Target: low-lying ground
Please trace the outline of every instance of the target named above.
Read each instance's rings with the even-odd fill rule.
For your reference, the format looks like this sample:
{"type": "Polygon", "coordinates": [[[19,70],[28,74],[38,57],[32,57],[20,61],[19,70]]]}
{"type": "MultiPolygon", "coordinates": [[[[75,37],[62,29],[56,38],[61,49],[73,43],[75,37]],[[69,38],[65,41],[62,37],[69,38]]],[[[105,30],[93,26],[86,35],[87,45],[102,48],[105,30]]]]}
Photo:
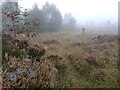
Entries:
{"type": "MultiPolygon", "coordinates": [[[[47,69],[49,69],[45,67],[49,64],[51,71],[45,71],[50,73],[44,74],[50,76],[49,81],[51,77],[51,81],[49,84],[50,87],[60,87],[64,88],[65,87],[69,88],[74,88],[76,87],[81,88],[100,87],[119,87],[118,78],[118,71],[117,67],[118,57],[118,48],[117,35],[99,35],[101,36],[95,35],[85,34],[85,41],[83,42],[82,34],[76,34],[60,32],[51,32],[49,33],[45,32],[47,33],[42,33],[37,37],[30,40],[30,43],[35,43],[39,44],[43,43],[47,48],[43,58],[47,64],[43,63],[45,66],[41,66],[42,68],[47,69]]],[[[29,63],[25,61],[21,61],[19,60],[14,62],[20,64],[14,64],[17,65],[15,69],[11,71],[15,71],[19,69],[19,67],[23,68],[27,70],[31,73],[34,71],[39,72],[44,69],[37,68],[41,65],[40,63],[35,61],[33,62],[30,61],[29,63]]],[[[7,70],[6,67],[10,68],[10,63],[7,64],[9,65],[4,65],[6,70],[4,70],[4,74],[6,73],[5,71],[7,70]]],[[[2,79],[6,79],[2,81],[7,82],[6,76],[8,79],[9,75],[8,74],[2,79]]],[[[27,83],[28,82],[25,78],[19,78],[21,79],[25,79],[27,83]]],[[[37,80],[36,83],[32,83],[37,86],[37,80]]],[[[22,85],[22,87],[28,86],[26,85],[22,85]]],[[[5,84],[4,85],[4,87],[8,87],[5,84]]],[[[22,83],[25,80],[21,80],[22,83]]],[[[41,73],[36,75],[36,76],[41,74],[41,73]]],[[[9,82],[9,87],[11,86],[9,82]]],[[[46,82],[45,81],[43,80],[45,84],[46,82]]],[[[15,67],[14,65],[11,67],[15,67]]],[[[18,76],[13,75],[16,77],[18,76]]],[[[34,82],[36,81],[31,81],[34,82]]],[[[43,82],[38,82],[41,83],[43,82]]]]}
{"type": "Polygon", "coordinates": [[[117,87],[118,85],[117,79],[118,75],[117,68],[118,52],[118,48],[117,35],[100,35],[102,36],[86,34],[85,39],[85,43],[83,43],[83,39],[81,34],[63,33],[43,33],[39,35],[41,36],[36,38],[36,42],[49,42],[44,44],[48,46],[48,50],[46,52],[46,56],[53,55],[57,55],[63,58],[62,62],[64,63],[63,66],[60,66],[58,72],[59,70],[58,76],[58,80],[60,87],[117,87]],[[62,71],[60,71],[62,67],[64,67],[67,69],[63,69],[62,71]]]}

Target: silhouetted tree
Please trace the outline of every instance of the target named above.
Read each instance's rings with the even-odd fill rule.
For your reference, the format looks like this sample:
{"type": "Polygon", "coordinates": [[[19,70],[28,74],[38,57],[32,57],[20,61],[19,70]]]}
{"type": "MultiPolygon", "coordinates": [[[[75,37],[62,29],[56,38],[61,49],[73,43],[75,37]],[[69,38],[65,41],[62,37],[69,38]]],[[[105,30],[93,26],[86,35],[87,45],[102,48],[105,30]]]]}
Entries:
{"type": "Polygon", "coordinates": [[[53,4],[50,5],[47,1],[46,3],[43,7],[42,9],[44,13],[45,17],[45,22],[46,26],[45,27],[45,31],[55,31],[59,30],[60,27],[62,22],[62,17],[60,11],[56,8],[57,7],[53,4]]]}
{"type": "Polygon", "coordinates": [[[64,15],[63,24],[63,25],[69,29],[75,29],[76,27],[76,21],[74,17],[73,17],[71,13],[68,13],[64,15]]]}

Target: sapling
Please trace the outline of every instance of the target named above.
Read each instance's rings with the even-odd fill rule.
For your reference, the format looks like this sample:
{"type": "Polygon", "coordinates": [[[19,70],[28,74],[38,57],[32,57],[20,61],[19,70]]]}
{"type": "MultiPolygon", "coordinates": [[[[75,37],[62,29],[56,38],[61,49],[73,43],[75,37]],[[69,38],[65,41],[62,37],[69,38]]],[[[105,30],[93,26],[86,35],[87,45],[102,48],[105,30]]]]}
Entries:
{"type": "Polygon", "coordinates": [[[82,29],[83,39],[83,43],[85,43],[85,29],[83,25],[82,29]]]}

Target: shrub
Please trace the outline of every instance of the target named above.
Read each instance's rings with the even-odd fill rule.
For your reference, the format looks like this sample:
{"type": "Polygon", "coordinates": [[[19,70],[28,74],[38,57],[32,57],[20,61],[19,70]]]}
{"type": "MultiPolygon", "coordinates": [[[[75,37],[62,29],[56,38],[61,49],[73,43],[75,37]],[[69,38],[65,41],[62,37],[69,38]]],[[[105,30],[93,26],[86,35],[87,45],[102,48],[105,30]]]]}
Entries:
{"type": "Polygon", "coordinates": [[[41,57],[45,54],[46,49],[42,46],[38,44],[34,44],[36,45],[29,45],[27,48],[27,53],[30,57],[31,59],[35,60],[40,61],[41,57]]]}

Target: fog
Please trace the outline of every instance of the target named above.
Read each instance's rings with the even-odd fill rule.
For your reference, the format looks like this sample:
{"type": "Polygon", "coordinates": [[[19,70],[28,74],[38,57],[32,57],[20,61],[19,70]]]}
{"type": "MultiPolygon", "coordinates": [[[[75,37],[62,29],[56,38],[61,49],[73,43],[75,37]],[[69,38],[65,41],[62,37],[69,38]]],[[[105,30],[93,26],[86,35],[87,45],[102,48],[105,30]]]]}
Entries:
{"type": "MultiPolygon", "coordinates": [[[[66,0],[29,0],[31,1],[26,0],[22,1],[24,0],[15,0],[13,1],[18,1],[20,5],[21,6],[25,8],[30,8],[28,9],[32,8],[32,7],[36,2],[38,5],[40,9],[46,2],[49,2],[51,4],[55,4],[56,6],[60,11],[63,17],[65,13],[71,13],[76,19],[78,24],[85,25],[89,25],[87,24],[93,23],[95,25],[99,25],[104,23],[108,21],[109,20],[113,23],[117,23],[118,21],[118,4],[119,0],[68,0],[70,1],[66,0]]],[[[0,2],[4,1],[6,0],[0,0],[0,2]]]]}
{"type": "Polygon", "coordinates": [[[10,88],[14,90],[14,88],[37,88],[41,89],[46,88],[120,88],[119,82],[120,82],[119,74],[117,65],[119,61],[119,41],[120,39],[118,33],[118,0],[18,0],[19,3],[12,1],[18,1],[16,0],[4,0],[8,2],[1,3],[3,0],[0,0],[0,6],[0,10],[2,8],[2,12],[0,11],[1,15],[0,21],[0,42],[1,40],[0,47],[0,82],[1,84],[0,88],[10,88]]]}
{"type": "Polygon", "coordinates": [[[19,1],[19,4],[25,8],[31,8],[35,2],[36,3],[40,6],[38,7],[42,7],[43,3],[44,5],[46,1],[50,3],[51,3],[55,4],[62,14],[64,16],[65,13],[72,13],[72,14],[76,19],[78,24],[86,25],[87,24],[91,23],[91,22],[95,24],[96,25],[104,23],[108,20],[111,20],[112,23],[117,23],[118,17],[118,1],[120,0],[68,0],[70,1],[66,0],[30,0],[28,3],[28,0],[24,0],[19,1]]]}
{"type": "MultiPolygon", "coordinates": [[[[22,1],[24,0],[18,0],[20,6],[27,9],[32,9],[33,5],[36,3],[38,4],[39,8],[42,8],[45,3],[47,2],[51,4],[55,4],[58,9],[59,9],[61,13],[63,18],[66,13],[71,13],[73,17],[74,17],[77,22],[77,28],[81,29],[83,26],[87,28],[85,29],[92,30],[93,30],[93,27],[95,31],[99,30],[104,31],[104,29],[109,30],[114,32],[117,31],[118,27],[117,29],[118,23],[118,4],[119,0],[68,0],[70,1],[66,0],[29,0],[31,1],[26,0],[22,1]]],[[[0,0],[1,1],[6,1],[4,0],[0,0]]]]}

